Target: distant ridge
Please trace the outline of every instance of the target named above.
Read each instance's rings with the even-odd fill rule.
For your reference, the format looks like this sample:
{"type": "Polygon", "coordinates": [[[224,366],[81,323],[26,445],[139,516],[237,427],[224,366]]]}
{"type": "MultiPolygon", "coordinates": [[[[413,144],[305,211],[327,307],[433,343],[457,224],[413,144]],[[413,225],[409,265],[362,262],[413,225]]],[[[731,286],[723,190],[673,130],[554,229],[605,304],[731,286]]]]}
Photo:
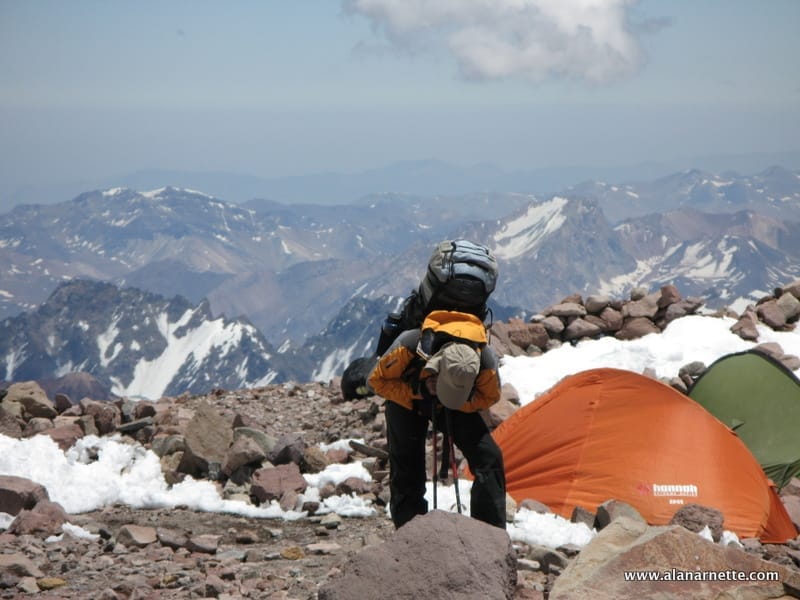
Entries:
{"type": "Polygon", "coordinates": [[[788,169],[800,169],[800,150],[782,152],[703,156],[662,162],[646,162],[630,165],[572,165],[543,167],[534,165],[524,169],[505,169],[487,162],[462,167],[438,159],[404,160],[378,167],[349,172],[317,172],[276,177],[263,177],[247,173],[154,169],[146,169],[97,179],[44,185],[34,185],[12,190],[3,190],[0,183],[0,210],[8,210],[17,204],[40,203],[48,204],[69,199],[87,190],[120,187],[142,190],[171,186],[200,190],[230,202],[243,202],[256,198],[315,204],[334,204],[351,203],[366,195],[384,192],[450,196],[483,191],[505,192],[552,193],[588,180],[599,180],[619,183],[654,179],[692,168],[722,173],[730,170],[745,175],[761,172],[773,165],[781,165],[788,169]]]}

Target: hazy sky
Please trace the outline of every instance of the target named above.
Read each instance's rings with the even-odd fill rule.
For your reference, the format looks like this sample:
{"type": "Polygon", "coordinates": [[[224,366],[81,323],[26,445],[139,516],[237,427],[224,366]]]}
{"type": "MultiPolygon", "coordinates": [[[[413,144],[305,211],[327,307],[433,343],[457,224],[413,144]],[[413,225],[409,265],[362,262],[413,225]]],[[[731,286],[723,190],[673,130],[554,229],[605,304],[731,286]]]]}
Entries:
{"type": "Polygon", "coordinates": [[[785,151],[800,149],[800,3],[796,0],[691,0],[666,2],[621,0],[283,0],[223,1],[0,0],[0,191],[31,184],[92,179],[149,168],[246,173],[269,177],[327,171],[356,171],[401,160],[435,158],[463,166],[486,161],[511,170],[574,165],[618,165],[712,154],[785,151]]]}

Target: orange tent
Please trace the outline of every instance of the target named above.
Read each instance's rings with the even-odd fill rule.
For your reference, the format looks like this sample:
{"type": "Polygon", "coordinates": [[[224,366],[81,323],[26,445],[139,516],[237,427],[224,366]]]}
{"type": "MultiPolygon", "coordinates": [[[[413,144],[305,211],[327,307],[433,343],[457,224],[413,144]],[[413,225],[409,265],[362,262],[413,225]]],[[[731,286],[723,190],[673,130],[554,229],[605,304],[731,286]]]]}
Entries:
{"type": "Polygon", "coordinates": [[[519,502],[528,497],[544,503],[561,516],[569,518],[576,505],[593,511],[607,499],[618,499],[634,506],[650,524],[665,525],[682,505],[694,503],[719,509],[724,515],[724,527],[742,538],[757,537],[765,542],[782,543],[798,535],[775,490],[746,446],[734,433],[693,400],[666,385],[633,372],[606,368],[585,371],[564,379],[545,394],[516,412],[494,431],[493,436],[503,451],[508,493],[519,502]]]}

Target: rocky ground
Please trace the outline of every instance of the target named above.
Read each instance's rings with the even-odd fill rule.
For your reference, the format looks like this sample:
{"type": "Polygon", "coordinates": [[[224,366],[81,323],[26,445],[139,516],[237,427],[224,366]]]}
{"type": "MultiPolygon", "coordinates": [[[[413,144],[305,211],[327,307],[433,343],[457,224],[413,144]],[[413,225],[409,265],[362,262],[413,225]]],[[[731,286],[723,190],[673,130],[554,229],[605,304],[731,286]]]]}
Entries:
{"type": "MultiPolygon", "coordinates": [[[[68,515],[68,521],[95,535],[93,539],[64,535],[59,541],[48,540],[58,511],[44,502],[42,514],[29,516],[26,526],[12,526],[0,535],[0,597],[135,599],[156,598],[247,598],[316,600],[321,586],[335,577],[355,554],[392,538],[395,531],[383,508],[388,496],[385,462],[372,456],[373,487],[357,491],[377,507],[377,516],[366,518],[342,518],[329,515],[305,517],[299,520],[259,519],[185,509],[135,510],[127,506],[114,506],[84,514],[68,515]]],[[[274,443],[279,437],[292,436],[308,448],[348,438],[364,439],[368,448],[385,449],[382,400],[375,397],[349,402],[342,399],[338,380],[328,384],[288,384],[238,391],[218,390],[206,395],[184,395],[149,403],[73,401],[63,396],[50,403],[42,390],[13,398],[11,387],[0,405],[0,433],[15,438],[47,433],[65,449],[82,435],[118,433],[159,453],[166,480],[176,482],[187,473],[216,480],[224,496],[242,495],[243,485],[230,486],[235,477],[192,472],[203,453],[214,454],[214,448],[204,447],[203,432],[220,433],[203,427],[223,424],[225,448],[234,448],[234,430],[243,428],[264,433],[274,443]],[[198,427],[197,415],[206,412],[210,406],[215,417],[198,427]],[[185,458],[194,453],[195,464],[185,458]]],[[[518,563],[514,600],[547,598],[560,573],[575,559],[577,548],[536,549],[515,543],[518,563]]],[[[537,353],[536,334],[552,343],[547,325],[514,323],[493,333],[502,354],[537,353]]],[[[762,546],[755,540],[745,552],[798,574],[800,562],[800,538],[784,546],[762,546]]],[[[216,457],[223,470],[234,459],[237,474],[253,475],[252,464],[265,464],[268,453],[248,455],[254,447],[246,445],[216,457]]],[[[504,397],[486,418],[495,425],[514,411],[513,390],[504,390],[504,397]]],[[[293,497],[289,491],[276,497],[290,505],[293,497]]],[[[9,501],[0,485],[0,508],[9,501]]],[[[800,485],[797,481],[795,505],[800,509],[800,485]]],[[[653,311],[659,310],[658,297],[650,297],[653,311]]],[[[791,597],[800,597],[800,586],[796,586],[791,597]]],[[[308,455],[297,461],[307,467],[308,455]]],[[[558,317],[574,324],[574,317],[558,317]]]]}
{"type": "MultiPolygon", "coordinates": [[[[0,582],[0,598],[16,597],[27,577],[29,591],[41,598],[198,598],[204,597],[295,598],[314,598],[319,584],[346,559],[370,544],[379,543],[392,534],[393,526],[380,509],[377,517],[344,519],[322,525],[320,516],[293,521],[278,519],[256,519],[181,509],[159,510],[136,510],[123,505],[69,517],[69,521],[101,536],[97,541],[65,537],[62,541],[45,543],[41,536],[1,534],[3,557],[18,554],[29,558],[34,569],[19,566],[13,574],[6,568],[0,582]],[[141,531],[129,526],[156,529],[161,537],[174,541],[149,544],[129,540],[141,531]],[[44,587],[54,586],[52,590],[40,590],[44,578],[44,587]]],[[[246,418],[249,425],[275,435],[298,431],[309,444],[353,434],[364,439],[363,424],[356,414],[372,401],[359,405],[331,402],[331,397],[340,396],[337,388],[314,384],[302,386],[275,386],[237,392],[218,391],[207,396],[186,396],[168,400],[188,415],[202,402],[209,401],[222,416],[246,418]]]]}
{"type": "MultiPolygon", "coordinates": [[[[394,530],[381,505],[385,495],[379,482],[373,495],[379,515],[367,518],[341,518],[334,515],[308,517],[299,520],[261,519],[183,509],[136,510],[126,506],[114,506],[83,514],[69,515],[69,522],[97,535],[96,539],[75,538],[65,534],[60,541],[46,541],[44,533],[0,533],[0,599],[30,595],[39,598],[97,598],[108,599],[183,598],[246,598],[316,600],[320,587],[340,573],[345,564],[367,547],[376,547],[393,536],[394,530]]],[[[332,384],[283,385],[231,392],[220,390],[208,395],[163,399],[159,404],[169,407],[168,413],[186,419],[207,402],[227,421],[243,420],[275,437],[288,432],[300,432],[308,445],[350,437],[365,439],[371,446],[380,447],[383,442],[382,400],[375,398],[343,403],[336,381],[332,384]]],[[[562,569],[575,557],[578,549],[566,548],[541,554],[523,544],[515,544],[519,560],[514,600],[546,598],[562,569]]],[[[792,552],[800,558],[800,543],[790,546],[753,548],[752,553],[797,571],[792,552]]]]}

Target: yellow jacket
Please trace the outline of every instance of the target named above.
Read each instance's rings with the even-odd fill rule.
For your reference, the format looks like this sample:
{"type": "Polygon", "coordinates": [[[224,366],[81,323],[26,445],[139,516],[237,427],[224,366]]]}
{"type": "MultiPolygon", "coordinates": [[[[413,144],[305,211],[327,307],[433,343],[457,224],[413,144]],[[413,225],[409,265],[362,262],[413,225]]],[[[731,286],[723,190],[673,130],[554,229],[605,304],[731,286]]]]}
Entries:
{"type": "MultiPolygon", "coordinates": [[[[432,373],[422,368],[418,375],[415,371],[424,366],[425,360],[417,351],[423,331],[431,330],[470,340],[479,344],[486,344],[487,340],[484,324],[477,318],[470,314],[453,311],[434,311],[425,320],[421,328],[402,332],[381,358],[370,375],[368,382],[370,386],[377,394],[412,411],[414,401],[422,399],[422,395],[414,390],[420,387],[412,380],[417,376],[421,381],[432,373]]],[[[500,399],[500,385],[496,355],[487,345],[479,349],[481,362],[479,374],[476,379],[470,399],[459,410],[463,412],[475,412],[490,407],[500,399]]]]}

